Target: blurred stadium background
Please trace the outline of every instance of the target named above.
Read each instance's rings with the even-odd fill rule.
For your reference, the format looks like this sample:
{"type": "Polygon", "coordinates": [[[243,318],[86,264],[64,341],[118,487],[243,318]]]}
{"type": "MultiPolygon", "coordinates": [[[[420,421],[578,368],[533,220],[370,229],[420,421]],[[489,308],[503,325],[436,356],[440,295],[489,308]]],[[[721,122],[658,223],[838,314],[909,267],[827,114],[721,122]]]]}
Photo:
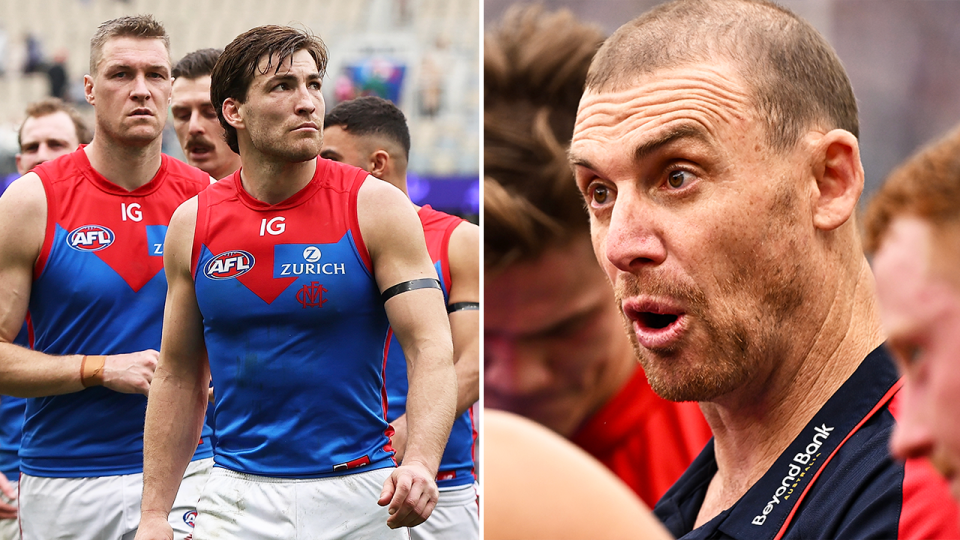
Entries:
{"type": "MultiPolygon", "coordinates": [[[[866,175],[866,189],[860,205],[880,186],[890,170],[922,145],[943,134],[960,122],[960,0],[776,0],[810,21],[833,45],[848,71],[858,100],[861,121],[860,148],[866,175]]],[[[664,0],[541,0],[541,4],[551,10],[567,7],[584,21],[597,23],[607,34],[664,0]]],[[[514,0],[484,0],[484,25],[495,24],[514,0]]]]}
{"type": "MultiPolygon", "coordinates": [[[[328,110],[341,100],[372,93],[394,101],[407,115],[412,137],[409,184],[411,197],[417,202],[468,217],[476,223],[479,212],[479,62],[480,0],[0,0],[0,177],[15,173],[14,156],[18,149],[17,132],[26,104],[61,90],[53,88],[64,71],[63,94],[92,121],[92,110],[83,99],[82,77],[89,72],[89,41],[100,22],[125,15],[150,13],[164,23],[171,38],[171,55],[174,63],[187,53],[203,47],[222,48],[245,29],[264,24],[286,24],[304,26],[322,37],[330,52],[330,61],[323,87],[328,110]]],[[[164,136],[164,152],[183,159],[170,121],[164,136]]]]}

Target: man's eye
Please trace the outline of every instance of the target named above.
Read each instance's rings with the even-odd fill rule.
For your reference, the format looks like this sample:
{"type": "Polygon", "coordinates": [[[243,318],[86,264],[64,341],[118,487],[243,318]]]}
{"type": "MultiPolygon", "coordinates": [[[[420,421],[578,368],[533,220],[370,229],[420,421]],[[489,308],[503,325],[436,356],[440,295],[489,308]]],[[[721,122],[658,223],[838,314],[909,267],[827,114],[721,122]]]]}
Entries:
{"type": "Polygon", "coordinates": [[[920,360],[923,355],[923,348],[919,346],[911,346],[905,350],[906,355],[905,359],[909,365],[915,364],[920,360]]]}
{"type": "Polygon", "coordinates": [[[609,197],[609,190],[605,186],[600,185],[592,187],[592,200],[598,204],[605,204],[609,197]]]}
{"type": "Polygon", "coordinates": [[[692,174],[683,170],[673,170],[668,173],[667,183],[671,188],[678,189],[683,187],[689,183],[692,174]]]}

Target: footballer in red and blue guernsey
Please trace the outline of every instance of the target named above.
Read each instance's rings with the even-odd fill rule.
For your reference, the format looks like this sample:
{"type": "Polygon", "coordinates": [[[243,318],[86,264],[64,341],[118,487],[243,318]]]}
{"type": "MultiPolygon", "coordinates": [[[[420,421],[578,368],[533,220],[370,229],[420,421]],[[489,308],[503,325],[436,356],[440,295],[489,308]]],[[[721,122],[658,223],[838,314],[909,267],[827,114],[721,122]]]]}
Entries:
{"type": "Polygon", "coordinates": [[[849,80],[835,52],[812,26],[784,8],[765,0],[676,0],[659,6],[615,31],[594,57],[581,101],[569,155],[590,215],[594,251],[612,284],[639,359],[656,393],[675,401],[698,401],[715,437],[654,509],[671,533],[681,539],[878,538],[960,538],[957,510],[945,484],[926,462],[899,462],[887,450],[902,383],[885,346],[873,277],[862,251],[854,213],[865,181],[859,155],[857,107],[849,80]]]}
{"type": "Polygon", "coordinates": [[[145,426],[143,518],[136,537],[142,540],[169,538],[168,511],[182,470],[187,466],[190,443],[199,433],[207,397],[208,371],[215,386],[216,464],[198,505],[195,537],[292,538],[308,533],[323,538],[408,538],[407,529],[428,519],[439,497],[435,477],[455,412],[456,390],[452,340],[442,293],[414,210],[401,191],[355,167],[320,159],[324,108],[321,86],[328,56],[321,40],[306,30],[269,25],[248,30],[226,46],[211,75],[211,96],[231,148],[241,156],[241,169],[182,205],[173,216],[163,252],[169,285],[158,374],[152,385],[145,426]],[[398,336],[412,373],[407,403],[408,435],[403,462],[396,466],[390,438],[383,374],[390,331],[398,336]]]}
{"type": "MultiPolygon", "coordinates": [[[[16,157],[17,170],[21,177],[38,165],[75,151],[81,144],[89,144],[92,135],[86,124],[75,109],[58,98],[49,97],[29,104],[25,112],[26,117],[20,127],[18,138],[20,150],[16,157]]],[[[16,501],[19,484],[20,470],[18,453],[22,436],[26,399],[0,395],[0,489],[5,500],[0,505],[0,540],[12,540],[21,538],[16,501]]],[[[25,347],[30,347],[29,326],[25,323],[12,343],[25,347]]],[[[7,187],[0,185],[0,195],[7,187]]]]}
{"type": "MultiPolygon", "coordinates": [[[[428,251],[443,289],[452,332],[458,391],[457,416],[441,460],[437,477],[439,499],[432,518],[410,531],[412,540],[475,539],[479,537],[479,513],[474,465],[476,426],[471,409],[479,397],[479,227],[462,219],[433,209],[430,205],[414,206],[423,228],[428,251]]],[[[411,142],[405,115],[396,105],[380,97],[366,96],[343,102],[334,107],[325,117],[322,157],[360,167],[374,177],[389,183],[409,196],[406,173],[411,142]]],[[[390,439],[401,461],[406,438],[407,365],[401,347],[395,336],[391,340],[385,372],[388,402],[387,418],[396,433],[390,439]]]]}
{"type": "MultiPolygon", "coordinates": [[[[41,164],[12,184],[0,201],[0,337],[0,393],[28,397],[20,452],[21,474],[19,489],[20,525],[23,538],[117,538],[132,536],[139,523],[142,486],[143,415],[157,360],[166,287],[162,264],[164,234],[175,207],[210,184],[208,174],[161,154],[161,139],[170,93],[169,39],[162,25],[149,16],[115,18],[102,24],[91,41],[91,74],[85,77],[86,99],[95,108],[96,133],[91,143],[55,160],[41,164]],[[34,351],[8,343],[21,327],[29,307],[34,351]]],[[[185,519],[193,510],[212,462],[207,430],[193,441],[188,457],[191,462],[167,519],[180,540],[193,531],[185,519]]]]}

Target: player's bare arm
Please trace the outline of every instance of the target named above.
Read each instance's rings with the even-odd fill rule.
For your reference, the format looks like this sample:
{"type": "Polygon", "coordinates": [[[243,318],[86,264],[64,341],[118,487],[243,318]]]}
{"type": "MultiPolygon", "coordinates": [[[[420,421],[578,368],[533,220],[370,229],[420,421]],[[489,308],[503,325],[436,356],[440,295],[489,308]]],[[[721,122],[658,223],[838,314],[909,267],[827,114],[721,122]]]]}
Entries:
{"type": "MultiPolygon", "coordinates": [[[[425,287],[391,296],[385,303],[387,316],[407,359],[409,386],[407,407],[408,435],[406,454],[403,463],[386,482],[379,502],[382,506],[389,502],[390,517],[387,523],[391,528],[417,525],[428,517],[436,504],[438,493],[435,477],[454,417],[456,397],[456,383],[452,357],[453,347],[442,293],[439,288],[425,287]]],[[[435,272],[429,258],[419,220],[403,193],[391,185],[368,178],[358,192],[358,219],[363,237],[373,262],[374,272],[380,290],[384,291],[396,285],[420,279],[435,279],[435,272]]]]}
{"type": "Polygon", "coordinates": [[[157,359],[157,351],[144,351],[128,354],[90,358],[87,380],[81,381],[81,368],[84,358],[82,354],[65,357],[49,355],[26,349],[12,343],[23,324],[28,308],[35,264],[40,254],[46,228],[47,211],[45,193],[40,178],[34,173],[29,173],[13,183],[0,200],[0,382],[0,393],[20,397],[34,397],[72,393],[94,384],[103,385],[120,392],[147,394],[157,359]]]}
{"type": "Polygon", "coordinates": [[[180,206],[171,219],[164,247],[164,266],[168,283],[168,289],[165,306],[160,360],[148,402],[144,434],[144,489],[141,508],[142,520],[136,539],[171,539],[173,534],[167,518],[174,501],[181,479],[199,440],[208,397],[210,376],[203,336],[202,317],[197,304],[190,268],[192,243],[197,211],[197,200],[195,196],[180,206]]]}
{"type": "Polygon", "coordinates": [[[480,279],[479,265],[480,235],[478,226],[465,222],[455,229],[451,236],[448,250],[451,270],[451,288],[448,305],[455,308],[449,315],[454,347],[454,356],[458,383],[457,416],[464,414],[479,398],[479,354],[480,346],[479,321],[480,279]]]}
{"type": "MultiPolygon", "coordinates": [[[[448,249],[448,254],[451,270],[451,287],[448,306],[456,306],[460,308],[449,313],[449,318],[453,340],[455,369],[457,377],[457,395],[456,418],[467,411],[479,398],[479,310],[475,309],[479,302],[479,227],[465,221],[455,229],[451,236],[448,249]]],[[[406,415],[402,415],[391,423],[396,432],[390,441],[397,452],[397,460],[401,462],[405,454],[407,434],[406,415]]]]}

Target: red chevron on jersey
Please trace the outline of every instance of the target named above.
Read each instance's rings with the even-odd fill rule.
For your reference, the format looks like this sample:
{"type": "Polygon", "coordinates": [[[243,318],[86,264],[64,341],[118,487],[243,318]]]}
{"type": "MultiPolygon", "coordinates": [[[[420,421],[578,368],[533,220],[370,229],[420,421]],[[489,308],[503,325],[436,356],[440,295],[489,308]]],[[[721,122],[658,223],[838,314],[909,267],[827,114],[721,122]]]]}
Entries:
{"type": "MultiPolygon", "coordinates": [[[[269,205],[251,197],[242,187],[242,180],[239,172],[218,182],[203,193],[197,219],[198,231],[202,226],[205,233],[195,235],[192,270],[195,276],[199,271],[214,279],[234,278],[269,305],[298,278],[299,274],[276,272],[275,246],[290,244],[336,244],[345,238],[344,231],[350,228],[357,230],[355,212],[347,217],[341,209],[330,206],[319,208],[311,207],[309,212],[300,211],[303,204],[320,205],[311,199],[321,188],[347,191],[349,187],[342,189],[334,188],[322,178],[323,172],[331,166],[323,160],[318,160],[319,165],[313,181],[288,199],[276,205],[269,205]],[[239,202],[254,212],[208,212],[207,208],[239,202]],[[201,252],[200,243],[214,256],[203,268],[197,269],[197,259],[201,252]]],[[[369,258],[360,238],[354,237],[363,256],[363,264],[370,270],[369,258]]],[[[364,172],[350,172],[358,180],[365,176],[364,172]]],[[[346,186],[352,185],[352,180],[346,186]]]]}
{"type": "Polygon", "coordinates": [[[74,250],[91,252],[112,268],[136,293],[163,269],[162,250],[163,237],[171,215],[171,208],[195,194],[209,184],[209,177],[200,171],[164,155],[157,175],[148,183],[133,191],[128,191],[107,180],[92,168],[82,147],[65,159],[43,164],[34,170],[41,178],[48,193],[48,212],[46,236],[42,252],[35,271],[35,277],[41,274],[58,226],[66,232],[66,244],[74,250]],[[166,194],[159,198],[153,194],[170,178],[176,179],[173,199],[166,194]],[[148,256],[131,256],[130,254],[145,254],[148,256]]]}

